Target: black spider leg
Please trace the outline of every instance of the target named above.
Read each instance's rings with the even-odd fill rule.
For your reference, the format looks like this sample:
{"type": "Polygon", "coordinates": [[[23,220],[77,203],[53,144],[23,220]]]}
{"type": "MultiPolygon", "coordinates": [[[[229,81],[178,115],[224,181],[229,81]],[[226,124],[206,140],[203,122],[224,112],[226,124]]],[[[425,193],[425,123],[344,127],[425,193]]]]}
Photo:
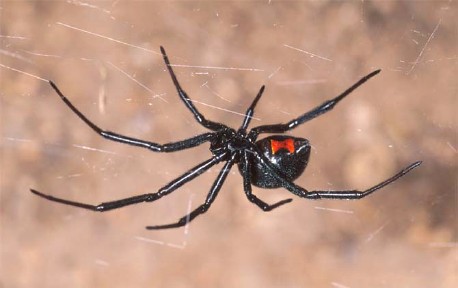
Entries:
{"type": "Polygon", "coordinates": [[[163,56],[164,61],[175,86],[180,97],[186,106],[193,114],[195,118],[200,124],[208,129],[215,131],[228,127],[220,123],[214,122],[206,119],[197,109],[193,104],[186,92],[182,88],[178,81],[164,48],[160,45],[160,49],[163,56]]]}
{"type": "Polygon", "coordinates": [[[264,91],[265,87],[264,84],[260,89],[257,95],[247,110],[245,114],[244,120],[240,128],[239,127],[239,132],[242,132],[244,135],[245,133],[247,128],[253,116],[255,107],[256,106],[264,91]]]}
{"type": "Polygon", "coordinates": [[[324,190],[309,191],[284,178],[262,153],[255,145],[252,145],[252,150],[254,150],[257,158],[269,171],[275,178],[282,182],[283,187],[299,197],[316,200],[319,199],[341,199],[347,200],[360,199],[367,196],[391,183],[395,181],[420,165],[423,161],[417,161],[411,164],[393,176],[364,191],[354,190],[338,190],[322,191],[324,190]]]}
{"type": "Polygon", "coordinates": [[[110,140],[135,146],[146,148],[153,151],[158,152],[172,152],[190,148],[197,146],[207,141],[210,141],[213,136],[213,133],[205,133],[192,137],[188,139],[172,143],[164,144],[163,145],[130,137],[122,135],[112,132],[103,130],[92,122],[71,103],[58,88],[52,81],[49,81],[50,84],[66,105],[82,120],[93,130],[98,134],[107,139],[110,140]]]}
{"type": "Polygon", "coordinates": [[[198,216],[205,213],[210,207],[216,198],[224,182],[232,167],[235,162],[235,154],[233,154],[231,158],[226,163],[220,172],[218,176],[214,182],[206,198],[205,202],[188,214],[179,219],[177,222],[169,224],[152,226],[147,226],[146,229],[153,230],[176,228],[184,226],[190,222],[198,216]]]}
{"type": "Polygon", "coordinates": [[[150,202],[155,201],[172,192],[186,183],[192,180],[216,164],[219,163],[224,156],[225,155],[215,156],[208,160],[203,162],[196,166],[158,190],[158,192],[139,195],[109,202],[105,202],[97,205],[93,205],[84,203],[67,200],[42,193],[33,189],[30,189],[31,192],[41,197],[54,202],[86,209],[98,212],[103,212],[142,202],[150,202]]]}
{"type": "MultiPolygon", "coordinates": [[[[252,193],[252,187],[250,178],[251,176],[248,154],[246,151],[244,151],[241,159],[242,167],[242,171],[244,190],[247,197],[249,201],[256,205],[264,211],[270,211],[284,204],[291,202],[292,200],[291,198],[282,200],[274,204],[270,205],[260,199],[252,193]]],[[[263,85],[255,98],[252,103],[246,111],[244,121],[239,129],[239,133],[245,134],[247,128],[251,120],[254,113],[255,106],[256,106],[264,91],[265,86],[263,85]]]]}
{"type": "Polygon", "coordinates": [[[291,202],[292,200],[291,198],[285,199],[271,205],[268,204],[260,199],[252,193],[252,187],[250,177],[250,168],[248,156],[249,156],[245,150],[242,160],[242,170],[243,182],[244,190],[248,200],[257,206],[264,211],[270,211],[284,204],[291,202]]]}
{"type": "Polygon", "coordinates": [[[285,124],[281,124],[265,125],[254,127],[250,132],[250,138],[254,139],[261,133],[283,133],[292,129],[301,124],[319,116],[333,109],[336,104],[348,95],[357,88],[374,76],[378,74],[382,70],[378,69],[370,73],[362,78],[342,93],[333,99],[326,101],[325,102],[295,119],[292,120],[285,124]]]}

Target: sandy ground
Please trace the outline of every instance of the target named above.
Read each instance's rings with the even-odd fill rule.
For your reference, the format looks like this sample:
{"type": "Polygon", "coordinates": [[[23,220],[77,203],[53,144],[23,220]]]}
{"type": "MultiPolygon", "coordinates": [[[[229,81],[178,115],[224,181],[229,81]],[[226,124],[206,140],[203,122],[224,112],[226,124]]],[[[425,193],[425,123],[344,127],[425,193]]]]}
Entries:
{"type": "MultiPolygon", "coordinates": [[[[251,2],[65,1],[0,1],[1,78],[1,258],[0,287],[384,287],[457,287],[457,90],[457,9],[455,1],[415,1],[293,2],[265,1],[251,2]],[[358,201],[310,201],[293,196],[294,202],[266,214],[246,200],[237,168],[233,169],[212,208],[187,228],[167,231],[146,231],[143,226],[173,222],[204,200],[221,164],[159,202],[137,205],[102,214],[48,202],[29,193],[31,187],[53,195],[94,204],[155,191],[185,171],[210,157],[208,145],[172,154],[158,154],[100,138],[64,105],[44,79],[52,79],[80,110],[101,127],[123,134],[162,143],[180,140],[204,132],[178,98],[159,53],[159,45],[165,46],[180,79],[198,109],[210,119],[238,128],[245,110],[263,83],[268,87],[258,106],[252,125],[286,122],[334,96],[371,71],[381,67],[382,73],[354,92],[333,111],[294,130],[290,134],[309,139],[314,147],[308,169],[295,183],[310,189],[363,189],[385,179],[416,160],[424,160],[422,167],[368,198],[358,201]]],[[[285,189],[265,190],[254,188],[255,194],[269,202],[292,196],[285,189]]]]}

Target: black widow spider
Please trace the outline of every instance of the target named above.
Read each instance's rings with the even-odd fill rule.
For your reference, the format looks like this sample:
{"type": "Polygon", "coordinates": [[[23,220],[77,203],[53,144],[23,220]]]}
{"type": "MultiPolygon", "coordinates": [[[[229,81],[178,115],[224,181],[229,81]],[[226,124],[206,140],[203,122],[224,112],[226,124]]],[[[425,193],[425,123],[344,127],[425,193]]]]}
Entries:
{"type": "Polygon", "coordinates": [[[310,199],[360,199],[393,182],[421,164],[421,161],[414,162],[393,176],[374,186],[364,191],[353,190],[333,191],[308,191],[292,182],[303,173],[308,162],[311,147],[307,139],[283,135],[270,136],[256,141],[260,133],[284,133],[331,110],[336,104],[369,79],[378,74],[381,70],[375,70],[362,78],[341,94],[333,99],[329,100],[285,124],[261,125],[246,131],[252,118],[256,104],[263,94],[264,86],[262,86],[246,113],[241,127],[237,130],[230,128],[223,124],[206,119],[197,109],[179,83],[164,49],[160,47],[166,66],[181,99],[194,116],[198,123],[208,129],[214,131],[201,134],[182,141],[164,144],[159,144],[134,138],[103,130],[93,123],[76,108],[63,94],[52,81],[48,82],[68,107],[83,121],[98,134],[107,139],[135,146],[146,148],[156,152],[173,152],[198,146],[206,142],[210,142],[211,158],[199,164],[155,192],[103,203],[96,205],[92,205],[59,198],[30,189],[32,193],[51,201],[95,211],[103,212],[132,204],[155,201],[169,194],[220,162],[226,162],[213,184],[204,203],[191,212],[174,223],[164,225],[146,226],[147,229],[163,229],[180,227],[185,225],[208,210],[217,196],[233,165],[237,164],[243,179],[243,186],[247,199],[256,205],[264,211],[269,211],[292,201],[292,199],[286,199],[273,204],[267,204],[252,193],[252,184],[262,188],[276,188],[283,187],[299,197],[310,199]]]}

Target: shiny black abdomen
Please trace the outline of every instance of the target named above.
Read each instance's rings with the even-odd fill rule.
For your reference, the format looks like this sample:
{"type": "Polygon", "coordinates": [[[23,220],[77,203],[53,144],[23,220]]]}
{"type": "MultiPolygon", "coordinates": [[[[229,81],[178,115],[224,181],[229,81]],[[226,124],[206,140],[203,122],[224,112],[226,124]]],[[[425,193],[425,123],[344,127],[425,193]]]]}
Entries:
{"type": "MultiPolygon", "coordinates": [[[[256,144],[263,154],[277,170],[277,173],[281,175],[287,180],[292,181],[299,177],[306,168],[310,154],[310,144],[306,139],[280,135],[274,135],[257,141],[256,144]]],[[[250,154],[251,159],[249,159],[251,176],[251,183],[256,186],[263,188],[276,188],[283,187],[280,181],[273,177],[270,172],[257,158],[250,154]]],[[[239,163],[239,169],[241,169],[241,165],[239,163]]]]}

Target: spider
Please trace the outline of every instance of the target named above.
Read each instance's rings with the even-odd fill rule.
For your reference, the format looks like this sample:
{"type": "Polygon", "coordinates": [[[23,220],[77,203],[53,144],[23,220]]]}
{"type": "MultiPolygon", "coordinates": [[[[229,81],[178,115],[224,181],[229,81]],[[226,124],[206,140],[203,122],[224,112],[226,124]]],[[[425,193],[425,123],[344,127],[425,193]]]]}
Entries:
{"type": "Polygon", "coordinates": [[[335,105],[368,80],[379,73],[380,69],[372,72],[362,78],[342,93],[333,99],[327,101],[294,119],[284,124],[261,125],[247,130],[257,104],[263,94],[265,86],[262,86],[251,104],[246,111],[242,125],[236,130],[221,123],[206,119],[197,109],[179,83],[164,49],[161,45],[160,49],[165,63],[179,96],[199,124],[212,131],[194,136],[188,139],[171,143],[161,144],[129,137],[101,129],[80,112],[64,95],[53,82],[49,81],[51,86],[69,108],[96,133],[109,140],[140,147],[156,152],[173,152],[195,147],[207,142],[210,144],[211,158],[197,165],[161,188],[157,192],[144,194],[94,205],[59,198],[30,189],[32,193],[51,201],[99,212],[103,212],[138,203],[155,201],[171,193],[183,185],[194,179],[220,162],[225,162],[224,166],[220,171],[209,192],[204,203],[174,223],[163,225],[147,226],[146,229],[152,230],[174,228],[184,226],[209,209],[217,196],[232,167],[237,164],[243,179],[243,187],[247,199],[264,211],[270,211],[292,201],[291,197],[269,205],[252,193],[252,185],[262,188],[278,188],[282,187],[299,197],[310,199],[360,199],[367,196],[398,179],[420,165],[421,161],[414,162],[393,176],[364,191],[352,190],[330,191],[326,190],[308,191],[292,182],[301,175],[308,164],[311,148],[309,140],[282,134],[333,109],[335,105]],[[264,133],[278,134],[257,140],[258,136],[264,133]]]}

